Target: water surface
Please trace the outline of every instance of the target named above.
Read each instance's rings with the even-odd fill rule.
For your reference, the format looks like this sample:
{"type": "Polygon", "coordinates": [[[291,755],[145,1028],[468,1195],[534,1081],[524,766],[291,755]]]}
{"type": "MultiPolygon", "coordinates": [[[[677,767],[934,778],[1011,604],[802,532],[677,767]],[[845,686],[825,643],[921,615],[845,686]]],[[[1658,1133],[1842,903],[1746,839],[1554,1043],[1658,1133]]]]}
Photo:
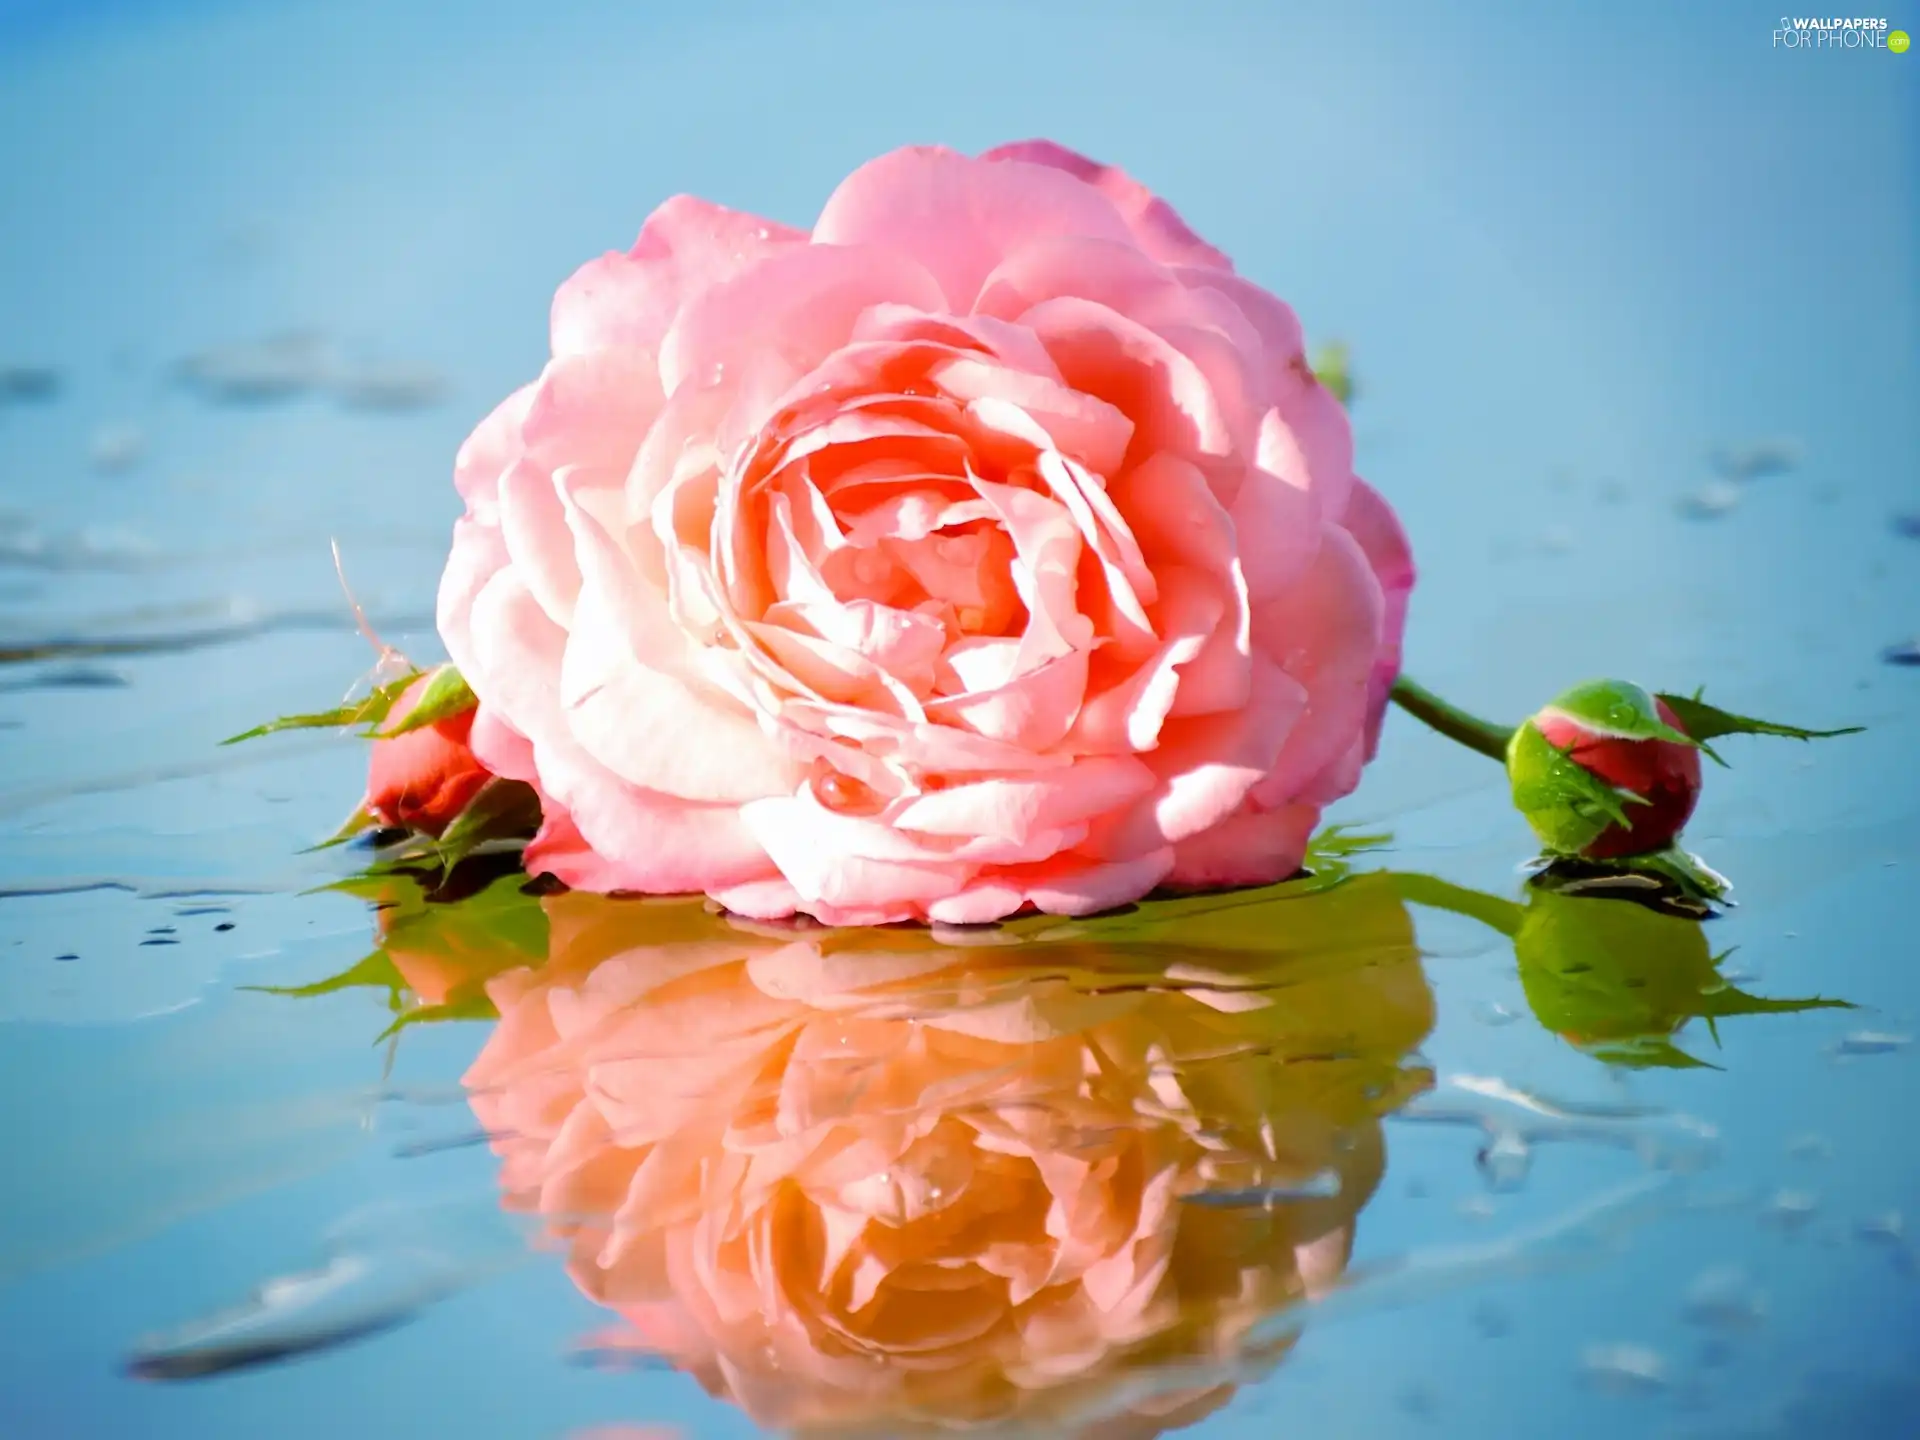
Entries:
{"type": "Polygon", "coordinates": [[[967,1420],[1018,1433],[1904,1435],[1920,1430],[1920,1170],[1903,1119],[1920,1099],[1911,913],[1920,674],[1881,658],[1920,633],[1920,545],[1894,521],[1920,509],[1919,61],[1880,53],[1780,54],[1760,5],[1493,7],[1199,5],[686,7],[153,4],[0,4],[0,1072],[1,1429],[10,1436],[540,1436],[894,1432],[967,1420]],[[449,457],[474,420],[539,365],[552,287],[680,189],[801,224],[860,159],[911,139],[978,148],[1034,133],[1125,164],[1355,359],[1361,467],[1403,512],[1420,560],[1408,665],[1436,689],[1509,717],[1588,674],[1619,673],[1802,724],[1869,727],[1821,748],[1733,741],[1690,834],[1742,903],[1706,926],[1522,886],[1526,838],[1492,767],[1396,718],[1361,790],[1328,818],[1392,842],[1348,860],[1369,878],[1072,926],[1016,926],[1009,946],[759,933],[677,904],[625,907],[496,884],[458,906],[330,888],[352,859],[301,854],[358,795],[360,752],[322,738],[220,750],[219,737],[343,692],[373,659],[341,603],[328,540],[385,638],[432,660],[431,601],[453,514],[449,457]],[[1816,995],[1861,1007],[1762,1013],[1816,995]]]}

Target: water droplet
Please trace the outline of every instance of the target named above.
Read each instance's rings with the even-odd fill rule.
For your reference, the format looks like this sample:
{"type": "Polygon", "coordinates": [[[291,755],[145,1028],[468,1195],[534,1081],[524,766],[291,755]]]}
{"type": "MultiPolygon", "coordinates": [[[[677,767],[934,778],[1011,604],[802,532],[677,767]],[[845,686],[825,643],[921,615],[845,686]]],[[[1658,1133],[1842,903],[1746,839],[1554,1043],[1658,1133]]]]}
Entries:
{"type": "Polygon", "coordinates": [[[1904,1033],[1869,1031],[1855,1031],[1844,1036],[1835,1044],[1834,1053],[1843,1056],[1869,1056],[1893,1053],[1906,1049],[1912,1042],[1912,1036],[1904,1033]]]}
{"type": "Polygon", "coordinates": [[[1530,1171],[1532,1155],[1530,1146],[1525,1136],[1516,1129],[1503,1129],[1493,1132],[1477,1156],[1477,1163],[1487,1184],[1496,1191],[1513,1191],[1523,1185],[1530,1171]]]}
{"type": "Polygon", "coordinates": [[[1716,1330],[1742,1330],[1755,1328],[1765,1320],[1767,1312],[1765,1298],[1755,1288],[1749,1277],[1737,1267],[1722,1267],[1703,1272],[1690,1284],[1683,1299],[1682,1315],[1689,1323],[1716,1330]]]}
{"type": "Polygon", "coordinates": [[[1830,1158],[1833,1153],[1833,1146],[1827,1138],[1817,1134],[1807,1133],[1793,1138],[1787,1142],[1785,1149],[1788,1156],[1796,1160],[1815,1161],[1830,1158]]]}
{"type": "Polygon", "coordinates": [[[1741,496],[1740,488],[1726,480],[1714,480],[1706,483],[1682,498],[1678,506],[1684,516],[1694,519],[1715,519],[1727,515],[1738,506],[1741,496]]]}
{"type": "Polygon", "coordinates": [[[89,454],[92,465],[102,472],[113,473],[125,470],[136,464],[144,456],[147,445],[145,433],[138,426],[122,423],[104,426],[95,431],[89,446],[89,454]]]}
{"type": "Polygon", "coordinates": [[[1511,1318],[1505,1309],[1491,1302],[1483,1302],[1474,1308],[1471,1318],[1475,1328],[1482,1337],[1488,1339],[1504,1338],[1511,1330],[1511,1318]]]}
{"type": "Polygon", "coordinates": [[[816,775],[813,781],[813,790],[820,804],[830,810],[841,813],[873,812],[879,808],[879,797],[872,788],[857,778],[828,769],[816,775]]]}
{"type": "Polygon", "coordinates": [[[1582,1371],[1585,1378],[1599,1388],[1617,1394],[1648,1394],[1664,1390],[1669,1382],[1667,1364],[1659,1353],[1646,1346],[1628,1343],[1590,1344],[1582,1354],[1582,1371]]]}
{"type": "Polygon", "coordinates": [[[1520,1018],[1519,1012],[1501,1003],[1493,1001],[1482,1001],[1475,1005],[1472,1012],[1475,1019],[1482,1024],[1492,1027],[1501,1027],[1511,1024],[1520,1018]]]}
{"type": "Polygon", "coordinates": [[[1898,1210],[1891,1210],[1861,1220],[1856,1227],[1856,1235],[1864,1242],[1900,1247],[1904,1247],[1906,1242],[1904,1215],[1898,1210]]]}
{"type": "Polygon", "coordinates": [[[1813,1218],[1819,1206],[1819,1197],[1811,1192],[1796,1190],[1781,1190],[1770,1199],[1762,1217],[1765,1222],[1789,1232],[1797,1232],[1813,1218]]]}

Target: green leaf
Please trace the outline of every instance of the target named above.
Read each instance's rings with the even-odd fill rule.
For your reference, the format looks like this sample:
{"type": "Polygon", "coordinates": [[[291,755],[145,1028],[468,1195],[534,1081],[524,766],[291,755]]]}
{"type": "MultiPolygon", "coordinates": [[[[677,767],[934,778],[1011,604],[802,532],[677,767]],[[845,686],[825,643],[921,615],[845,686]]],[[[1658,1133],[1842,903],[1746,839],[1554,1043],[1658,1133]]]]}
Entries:
{"type": "Polygon", "coordinates": [[[385,721],[397,699],[422,673],[412,670],[397,679],[375,687],[366,696],[327,711],[284,716],[228,738],[221,744],[230,745],[271,734],[298,729],[346,728],[355,726],[376,727],[385,721]]]}
{"type": "Polygon", "coordinates": [[[420,696],[406,715],[380,733],[383,738],[392,738],[466,712],[477,704],[477,697],[456,667],[447,662],[428,673],[430,677],[420,696]]]}
{"type": "Polygon", "coordinates": [[[1630,682],[1609,679],[1584,682],[1562,693],[1540,712],[1544,715],[1557,712],[1599,736],[1628,740],[1658,740],[1695,747],[1703,737],[1682,732],[1667,724],[1659,715],[1653,694],[1630,682]]]}
{"type": "Polygon", "coordinates": [[[1690,697],[1663,693],[1658,697],[1670,707],[1690,734],[1703,743],[1716,737],[1733,734],[1755,734],[1807,740],[1862,733],[1863,727],[1846,727],[1829,730],[1811,730],[1769,722],[1725,711],[1704,702],[1697,693],[1690,697]]]}

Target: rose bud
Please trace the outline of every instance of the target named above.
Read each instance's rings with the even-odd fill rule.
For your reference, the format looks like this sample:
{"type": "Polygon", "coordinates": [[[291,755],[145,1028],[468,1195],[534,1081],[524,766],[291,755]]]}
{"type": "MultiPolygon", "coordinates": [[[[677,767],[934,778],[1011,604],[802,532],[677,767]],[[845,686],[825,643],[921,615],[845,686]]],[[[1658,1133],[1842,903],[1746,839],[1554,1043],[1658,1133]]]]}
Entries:
{"type": "Polygon", "coordinates": [[[422,675],[403,692],[391,710],[387,727],[374,740],[364,810],[382,824],[438,836],[462,813],[492,777],[472,751],[469,738],[476,712],[472,697],[461,682],[456,692],[445,676],[459,677],[448,668],[422,675]],[[463,706],[458,692],[466,693],[463,706]]]}
{"type": "Polygon", "coordinates": [[[1518,728],[1507,751],[1514,801],[1549,852],[1610,860],[1658,851],[1672,845],[1695,807],[1701,785],[1700,748],[1668,701],[1625,681],[1596,681],[1574,686],[1518,728]]]}

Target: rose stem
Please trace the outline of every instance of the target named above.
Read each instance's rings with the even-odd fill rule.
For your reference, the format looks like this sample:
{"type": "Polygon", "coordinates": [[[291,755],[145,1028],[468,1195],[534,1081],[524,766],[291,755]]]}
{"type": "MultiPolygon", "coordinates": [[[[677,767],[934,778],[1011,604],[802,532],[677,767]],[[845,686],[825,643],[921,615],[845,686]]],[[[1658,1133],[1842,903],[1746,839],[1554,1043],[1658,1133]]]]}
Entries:
{"type": "Polygon", "coordinates": [[[1504,763],[1512,731],[1476,717],[1446,702],[1405,675],[1400,675],[1392,688],[1391,697],[1401,708],[1437,732],[1477,752],[1504,763]]]}

